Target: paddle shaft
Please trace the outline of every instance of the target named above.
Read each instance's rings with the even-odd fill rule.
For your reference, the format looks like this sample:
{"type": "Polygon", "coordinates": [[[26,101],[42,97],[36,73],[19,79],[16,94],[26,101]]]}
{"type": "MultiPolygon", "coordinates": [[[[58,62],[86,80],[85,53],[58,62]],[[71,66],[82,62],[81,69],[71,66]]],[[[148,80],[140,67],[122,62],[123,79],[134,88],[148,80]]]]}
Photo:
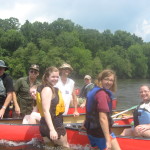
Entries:
{"type": "Polygon", "coordinates": [[[112,118],[122,114],[136,108],[138,105],[137,105],[135,106],[134,106],[128,109],[116,114],[111,116],[112,118]]]}

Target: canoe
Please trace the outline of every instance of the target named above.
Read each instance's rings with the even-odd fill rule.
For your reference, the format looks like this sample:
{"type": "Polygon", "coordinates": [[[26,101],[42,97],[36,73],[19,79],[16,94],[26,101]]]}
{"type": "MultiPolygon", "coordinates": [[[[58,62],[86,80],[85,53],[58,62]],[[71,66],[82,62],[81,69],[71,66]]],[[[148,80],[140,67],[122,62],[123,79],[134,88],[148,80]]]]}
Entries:
{"type": "Polygon", "coordinates": [[[133,124],[133,118],[128,118],[124,119],[120,118],[115,118],[114,120],[113,118],[114,124],[115,125],[129,125],[133,124]]]}
{"type": "MultiPolygon", "coordinates": [[[[86,112],[85,108],[78,107],[77,109],[80,114],[85,113],[86,113],[86,112]]],[[[74,108],[70,107],[67,114],[70,115],[68,114],[73,114],[74,112],[74,108]]]]}
{"type": "MultiPolygon", "coordinates": [[[[6,122],[8,123],[0,123],[0,140],[2,139],[10,141],[23,142],[33,140],[31,139],[36,138],[40,140],[42,139],[39,130],[39,124],[23,124],[17,123],[19,124],[10,123],[6,122]]],[[[73,133],[73,135],[76,131],[79,135],[80,134],[80,129],[80,128],[82,124],[80,123],[66,123],[64,124],[67,130],[68,136],[68,137],[73,136],[69,133],[73,133]]],[[[120,126],[119,130],[116,128],[113,129],[116,134],[120,134],[123,130],[123,127],[125,126],[120,126]]],[[[81,133],[84,134],[85,134],[85,131],[82,131],[81,133]]],[[[72,142],[69,143],[72,144],[72,142]]],[[[126,126],[127,127],[130,125],[126,126]]],[[[74,140],[77,138],[73,139],[74,140]]],[[[19,122],[19,119],[18,120],[19,122]]]]}
{"type": "MultiPolygon", "coordinates": [[[[1,139],[5,140],[19,142],[24,142],[31,141],[33,138],[38,140],[42,141],[42,138],[39,131],[39,125],[30,125],[16,124],[0,123],[0,141],[1,139]]],[[[141,138],[131,137],[123,136],[125,137],[118,135],[124,130],[122,129],[127,128],[131,127],[128,125],[124,125],[118,126],[119,125],[114,125],[112,129],[113,131],[117,136],[116,136],[120,146],[122,150],[141,150],[141,149],[145,150],[149,150],[150,144],[150,138],[141,138]]],[[[80,129],[81,125],[82,124],[75,124],[69,123],[65,125],[67,133],[68,141],[70,145],[77,145],[81,147],[85,147],[90,149],[90,144],[85,131],[80,129]]]]}
{"type": "Polygon", "coordinates": [[[34,138],[39,139],[37,140],[42,140],[42,138],[40,134],[39,127],[39,125],[31,124],[33,125],[17,124],[1,123],[0,124],[0,140],[5,140],[19,142],[25,142],[30,141],[34,138]]]}
{"type": "MultiPolygon", "coordinates": [[[[115,134],[117,135],[116,137],[119,144],[121,148],[121,150],[149,150],[150,148],[150,138],[142,138],[136,137],[122,136],[118,135],[123,131],[124,128],[128,128],[131,126],[127,125],[123,125],[119,126],[118,125],[114,125],[112,129],[115,134]]],[[[74,124],[68,124],[66,127],[68,140],[69,144],[74,145],[80,145],[80,147],[85,147],[90,149],[90,144],[88,139],[87,136],[86,132],[80,129],[80,125],[74,124]]]]}
{"type": "MultiPolygon", "coordinates": [[[[0,139],[2,139],[14,141],[20,142],[23,141],[29,141],[33,138],[41,139],[39,138],[41,138],[39,130],[39,124],[21,124],[22,120],[21,118],[11,119],[13,118],[9,118],[5,119],[1,119],[0,122],[0,139]]],[[[75,121],[70,122],[68,121],[70,123],[65,123],[66,127],[69,127],[71,125],[80,125],[81,127],[81,123],[71,123],[75,121]]],[[[72,116],[73,120],[75,120],[75,118],[78,118],[72,116]]],[[[77,122],[76,120],[75,122],[77,122]]],[[[68,118],[68,115],[67,116],[68,118]]]]}
{"type": "MultiPolygon", "coordinates": [[[[63,118],[64,123],[82,123],[85,118],[85,114],[83,113],[81,114],[77,117],[75,117],[71,114],[68,115],[64,115],[63,118]]],[[[22,124],[22,120],[24,119],[20,118],[2,118],[4,119],[0,119],[0,123],[17,124],[22,124]]]]}
{"type": "MultiPolygon", "coordinates": [[[[78,117],[74,117],[71,113],[70,115],[65,115],[63,118],[64,123],[83,123],[83,122],[85,119],[85,114],[84,113],[80,114],[78,117]]],[[[133,118],[128,119],[116,118],[112,120],[114,120],[114,125],[131,125],[133,121],[133,118]]],[[[22,122],[22,118],[5,118],[7,119],[3,118],[5,119],[0,119],[0,123],[16,124],[21,124],[22,122]]]]}

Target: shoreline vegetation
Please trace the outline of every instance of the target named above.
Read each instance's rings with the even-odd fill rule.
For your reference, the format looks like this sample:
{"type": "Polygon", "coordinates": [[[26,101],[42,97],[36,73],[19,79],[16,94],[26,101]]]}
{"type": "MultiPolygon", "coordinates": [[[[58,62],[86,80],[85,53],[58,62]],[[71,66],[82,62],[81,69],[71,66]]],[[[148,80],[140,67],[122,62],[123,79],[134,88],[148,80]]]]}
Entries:
{"type": "Polygon", "coordinates": [[[8,72],[14,80],[27,75],[27,70],[31,64],[38,64],[40,67],[40,79],[45,69],[50,66],[54,66],[58,67],[64,62],[70,63],[74,70],[72,76],[73,79],[83,78],[85,74],[90,74],[94,79],[100,71],[107,68],[112,69],[116,72],[118,79],[141,79],[150,78],[150,42],[143,42],[142,38],[128,32],[124,31],[118,30],[113,33],[108,29],[100,33],[97,29],[85,29],[81,26],[71,21],[60,18],[51,23],[47,22],[40,22],[36,21],[32,23],[27,20],[23,25],[20,24],[18,19],[13,17],[6,19],[0,19],[0,59],[4,60],[10,68],[8,72]]]}

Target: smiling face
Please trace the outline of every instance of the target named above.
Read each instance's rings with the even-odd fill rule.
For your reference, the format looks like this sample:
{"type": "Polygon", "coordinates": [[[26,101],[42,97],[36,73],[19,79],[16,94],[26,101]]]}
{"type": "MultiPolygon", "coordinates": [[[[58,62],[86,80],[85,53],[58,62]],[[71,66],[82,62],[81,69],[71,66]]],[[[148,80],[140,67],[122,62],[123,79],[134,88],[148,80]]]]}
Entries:
{"type": "Polygon", "coordinates": [[[150,99],[150,90],[148,86],[141,86],[139,93],[140,92],[141,99],[144,101],[146,101],[150,99]]]}
{"type": "Polygon", "coordinates": [[[59,72],[58,71],[56,72],[51,72],[48,78],[47,79],[47,80],[50,84],[54,86],[58,81],[59,77],[59,72]]]}
{"type": "Polygon", "coordinates": [[[68,77],[70,75],[71,71],[70,69],[66,67],[67,68],[62,68],[61,71],[61,75],[64,76],[68,77]]]}
{"type": "Polygon", "coordinates": [[[36,100],[36,90],[37,92],[36,87],[31,87],[29,91],[30,95],[31,95],[32,99],[36,100]]]}
{"type": "Polygon", "coordinates": [[[114,75],[113,74],[109,76],[104,78],[102,81],[102,87],[107,88],[105,89],[110,89],[114,83],[114,75]]]}

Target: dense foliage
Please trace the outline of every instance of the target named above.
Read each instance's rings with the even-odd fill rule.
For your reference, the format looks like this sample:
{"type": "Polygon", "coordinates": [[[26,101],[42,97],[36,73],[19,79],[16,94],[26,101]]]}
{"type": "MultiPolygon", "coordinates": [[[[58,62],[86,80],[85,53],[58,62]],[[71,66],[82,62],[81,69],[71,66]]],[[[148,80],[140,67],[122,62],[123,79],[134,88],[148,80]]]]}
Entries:
{"type": "Polygon", "coordinates": [[[51,66],[55,66],[59,67],[61,63],[66,62],[72,65],[74,69],[73,74],[74,77],[78,78],[82,77],[86,74],[90,74],[93,78],[103,69],[109,68],[115,70],[117,74],[118,78],[150,78],[150,43],[143,42],[142,38],[136,36],[136,35],[128,33],[129,32],[119,30],[112,34],[110,30],[106,30],[103,32],[99,32],[98,30],[90,29],[84,29],[80,25],[76,25],[70,20],[65,20],[60,18],[55,21],[51,23],[45,22],[44,23],[38,22],[31,23],[27,20],[23,25],[20,25],[19,20],[12,17],[8,19],[0,19],[0,59],[3,59],[9,66],[9,73],[16,79],[22,76],[27,75],[29,66],[34,63],[40,65],[40,74],[42,75],[46,67],[51,66]]]}

